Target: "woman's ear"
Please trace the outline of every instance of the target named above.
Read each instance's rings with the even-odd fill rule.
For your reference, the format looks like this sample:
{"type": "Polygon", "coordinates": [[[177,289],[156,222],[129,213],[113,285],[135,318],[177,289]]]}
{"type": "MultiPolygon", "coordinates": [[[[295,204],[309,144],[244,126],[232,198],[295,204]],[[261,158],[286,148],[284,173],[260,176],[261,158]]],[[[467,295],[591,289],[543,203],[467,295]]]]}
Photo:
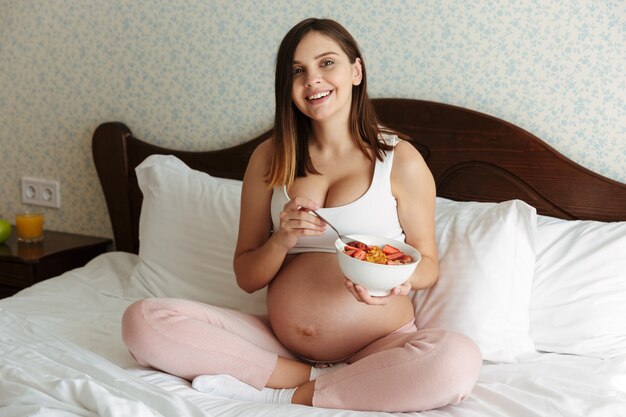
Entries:
{"type": "Polygon", "coordinates": [[[360,85],[360,84],[362,80],[362,70],[361,59],[357,57],[354,64],[353,77],[353,85],[356,86],[360,85]]]}

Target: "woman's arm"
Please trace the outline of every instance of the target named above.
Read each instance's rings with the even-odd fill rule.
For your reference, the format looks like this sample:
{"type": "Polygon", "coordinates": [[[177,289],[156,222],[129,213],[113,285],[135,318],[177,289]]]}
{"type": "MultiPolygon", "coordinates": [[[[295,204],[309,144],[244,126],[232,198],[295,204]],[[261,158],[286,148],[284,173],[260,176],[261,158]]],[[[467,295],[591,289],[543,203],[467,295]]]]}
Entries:
{"type": "Polygon", "coordinates": [[[391,180],[392,192],[397,202],[399,220],[405,235],[406,242],[420,251],[422,258],[411,277],[402,285],[393,289],[389,296],[377,297],[370,296],[364,288],[355,284],[346,278],[345,285],[356,299],[367,304],[376,305],[385,305],[391,297],[408,294],[412,290],[424,289],[434,285],[438,277],[439,271],[439,265],[435,234],[434,215],[436,191],[432,175],[421,155],[410,143],[402,141],[395,147],[391,180]]]}
{"type": "Polygon", "coordinates": [[[406,237],[406,242],[417,249],[423,257],[411,278],[411,286],[413,290],[418,290],[431,287],[437,280],[439,272],[439,263],[435,232],[435,210],[436,192],[434,180],[431,172],[421,155],[409,142],[401,141],[396,147],[394,154],[394,161],[391,180],[393,193],[398,203],[398,213],[400,222],[406,237]]]}
{"type": "Polygon", "coordinates": [[[297,198],[286,204],[280,214],[280,229],[272,234],[271,205],[272,189],[268,188],[265,180],[269,167],[272,149],[271,142],[267,140],[257,147],[251,156],[243,181],[238,238],[234,256],[233,265],[238,285],[247,292],[251,293],[268,285],[279,271],[285,259],[288,250],[296,244],[299,235],[318,235],[324,233],[325,225],[319,219],[306,213],[306,209],[318,209],[317,205],[309,200],[297,198]]]}

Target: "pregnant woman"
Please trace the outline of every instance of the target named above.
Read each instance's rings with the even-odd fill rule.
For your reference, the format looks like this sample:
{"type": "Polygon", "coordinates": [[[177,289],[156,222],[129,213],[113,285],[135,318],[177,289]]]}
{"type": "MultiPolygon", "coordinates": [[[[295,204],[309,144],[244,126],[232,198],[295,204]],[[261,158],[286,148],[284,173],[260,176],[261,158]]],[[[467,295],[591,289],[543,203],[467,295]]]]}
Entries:
{"type": "Polygon", "coordinates": [[[187,300],[151,298],[132,304],[123,317],[123,338],[132,354],[142,364],[191,380],[198,390],[244,400],[291,403],[342,409],[384,411],[420,411],[457,403],[469,396],[481,367],[481,354],[475,343],[462,334],[441,329],[417,329],[409,292],[422,290],[435,284],[439,272],[434,227],[435,188],[432,176],[418,150],[380,126],[367,95],[365,63],[354,38],[339,24],[333,20],[309,18],[289,30],[278,50],[275,85],[276,109],[273,137],[259,145],[252,155],[243,182],[239,235],[233,265],[239,287],[250,293],[267,287],[267,317],[260,317],[187,300]],[[423,258],[411,277],[385,297],[373,297],[342,275],[334,253],[335,233],[309,211],[317,210],[345,234],[356,233],[385,236],[405,241],[419,250],[423,258]]]}

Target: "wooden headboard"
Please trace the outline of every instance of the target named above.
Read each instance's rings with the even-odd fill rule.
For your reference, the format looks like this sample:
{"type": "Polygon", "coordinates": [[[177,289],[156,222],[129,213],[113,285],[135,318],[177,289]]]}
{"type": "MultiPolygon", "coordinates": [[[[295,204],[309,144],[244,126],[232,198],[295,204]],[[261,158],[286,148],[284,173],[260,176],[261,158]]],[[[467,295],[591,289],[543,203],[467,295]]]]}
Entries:
{"type": "MultiPolygon", "coordinates": [[[[497,202],[513,199],[521,199],[537,208],[538,213],[566,219],[588,219],[604,221],[626,221],[626,185],[594,173],[566,158],[534,135],[506,121],[475,111],[445,104],[420,100],[385,98],[373,100],[382,123],[409,136],[414,146],[422,153],[434,175],[439,196],[461,201],[486,201],[497,202]]],[[[151,154],[173,154],[192,168],[223,178],[242,179],[249,157],[256,146],[272,134],[267,132],[240,145],[221,150],[192,152],[164,148],[152,145],[134,137],[129,127],[119,121],[100,124],[93,136],[93,157],[109,211],[117,250],[137,253],[139,248],[138,229],[142,197],[138,186],[134,168],[151,154]]]]}

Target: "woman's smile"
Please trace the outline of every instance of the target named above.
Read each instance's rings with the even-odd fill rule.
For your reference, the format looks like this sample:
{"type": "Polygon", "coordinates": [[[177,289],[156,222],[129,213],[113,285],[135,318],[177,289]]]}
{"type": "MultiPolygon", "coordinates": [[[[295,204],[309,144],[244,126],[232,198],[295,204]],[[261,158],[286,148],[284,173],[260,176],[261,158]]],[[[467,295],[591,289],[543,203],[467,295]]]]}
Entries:
{"type": "Polygon", "coordinates": [[[333,90],[323,90],[325,91],[321,91],[315,92],[310,95],[306,97],[307,100],[314,103],[320,103],[324,101],[328,97],[332,94],[333,90]]]}

